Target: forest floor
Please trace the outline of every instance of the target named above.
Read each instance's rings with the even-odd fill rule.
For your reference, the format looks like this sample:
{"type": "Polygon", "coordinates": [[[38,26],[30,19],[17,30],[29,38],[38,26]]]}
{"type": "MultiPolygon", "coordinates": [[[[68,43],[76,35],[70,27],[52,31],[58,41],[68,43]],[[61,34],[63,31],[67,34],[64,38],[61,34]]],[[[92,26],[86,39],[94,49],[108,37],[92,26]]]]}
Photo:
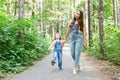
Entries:
{"type": "Polygon", "coordinates": [[[94,57],[89,56],[85,55],[83,56],[87,59],[85,60],[88,60],[91,65],[93,66],[96,71],[104,77],[106,77],[106,79],[104,80],[120,80],[120,66],[118,65],[114,65],[108,61],[97,59],[94,57]]]}
{"type": "Polygon", "coordinates": [[[67,45],[67,46],[63,48],[63,69],[61,70],[59,70],[56,63],[54,66],[51,66],[50,62],[52,58],[52,54],[51,54],[47,56],[41,61],[35,62],[35,64],[28,69],[21,73],[17,74],[12,74],[6,77],[7,78],[0,79],[1,80],[120,80],[120,66],[111,65],[108,61],[103,60],[99,60],[93,57],[89,56],[88,56],[84,53],[81,54],[81,61],[80,59],[81,67],[81,71],[79,71],[77,75],[73,75],[72,73],[73,61],[71,57],[70,52],[69,45],[67,45]]]}

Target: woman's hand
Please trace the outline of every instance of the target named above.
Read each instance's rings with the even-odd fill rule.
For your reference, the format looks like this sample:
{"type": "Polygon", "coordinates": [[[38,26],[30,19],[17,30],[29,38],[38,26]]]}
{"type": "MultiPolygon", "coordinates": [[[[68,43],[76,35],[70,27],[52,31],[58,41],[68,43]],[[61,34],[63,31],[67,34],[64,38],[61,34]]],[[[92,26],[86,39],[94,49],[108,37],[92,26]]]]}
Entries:
{"type": "Polygon", "coordinates": [[[86,48],[86,44],[84,43],[83,42],[83,47],[86,48]]]}
{"type": "Polygon", "coordinates": [[[63,48],[66,41],[64,39],[62,42],[62,46],[63,48]]]}

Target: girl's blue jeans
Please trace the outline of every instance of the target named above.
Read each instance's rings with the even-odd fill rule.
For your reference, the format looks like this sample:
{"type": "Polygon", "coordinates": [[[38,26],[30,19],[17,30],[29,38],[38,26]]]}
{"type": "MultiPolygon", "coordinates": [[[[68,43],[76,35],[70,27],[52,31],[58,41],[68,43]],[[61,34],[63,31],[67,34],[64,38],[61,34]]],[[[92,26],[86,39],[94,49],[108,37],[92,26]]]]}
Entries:
{"type": "Polygon", "coordinates": [[[71,55],[74,61],[74,67],[76,68],[78,66],[80,58],[80,56],[82,49],[82,45],[83,41],[82,37],[80,38],[79,38],[75,40],[71,40],[70,43],[71,51],[71,55]]]}
{"type": "Polygon", "coordinates": [[[55,63],[57,58],[58,56],[58,67],[61,68],[62,68],[62,50],[56,50],[55,52],[54,50],[53,59],[55,63]]]}

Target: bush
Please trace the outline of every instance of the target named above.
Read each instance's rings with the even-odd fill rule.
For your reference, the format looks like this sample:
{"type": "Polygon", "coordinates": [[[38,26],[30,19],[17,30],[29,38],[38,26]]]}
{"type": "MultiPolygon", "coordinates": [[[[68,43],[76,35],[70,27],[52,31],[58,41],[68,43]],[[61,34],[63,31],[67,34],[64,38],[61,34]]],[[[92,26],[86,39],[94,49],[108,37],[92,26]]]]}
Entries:
{"type": "Polygon", "coordinates": [[[120,29],[119,29],[116,27],[111,26],[107,26],[106,28],[105,26],[105,48],[108,59],[113,62],[117,64],[118,63],[120,63],[120,29]]]}
{"type": "Polygon", "coordinates": [[[86,48],[86,53],[87,51],[88,55],[94,56],[100,59],[102,59],[103,58],[101,54],[100,53],[100,48],[99,44],[100,46],[99,34],[98,33],[94,33],[92,38],[93,40],[91,46],[86,48]]]}
{"type": "MultiPolygon", "coordinates": [[[[42,58],[49,53],[47,49],[48,49],[48,47],[49,41],[45,38],[44,38],[39,34],[39,30],[36,26],[35,23],[36,21],[32,19],[25,19],[21,21],[19,21],[14,18],[10,18],[1,14],[0,15],[0,47],[0,76],[1,74],[6,72],[9,73],[17,73],[22,71],[28,66],[34,63],[33,62],[33,61],[38,60],[42,58]]],[[[2,13],[1,11],[0,13],[2,13]]]]}
{"type": "Polygon", "coordinates": [[[91,46],[92,47],[87,48],[87,50],[86,50],[89,55],[92,55],[98,58],[102,59],[106,59],[116,64],[119,64],[120,62],[120,29],[117,28],[113,26],[106,26],[105,29],[105,34],[104,32],[105,36],[104,45],[103,45],[105,49],[105,56],[103,57],[100,52],[100,50],[99,43],[100,45],[99,34],[98,33],[94,33],[93,36],[93,42],[91,46]]]}

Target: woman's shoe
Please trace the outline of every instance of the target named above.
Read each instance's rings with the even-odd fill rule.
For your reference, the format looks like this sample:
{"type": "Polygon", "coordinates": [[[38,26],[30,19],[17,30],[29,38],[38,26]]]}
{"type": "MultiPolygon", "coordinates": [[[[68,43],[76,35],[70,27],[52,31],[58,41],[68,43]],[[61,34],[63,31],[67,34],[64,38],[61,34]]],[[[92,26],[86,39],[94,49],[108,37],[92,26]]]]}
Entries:
{"type": "Polygon", "coordinates": [[[73,68],[73,74],[77,74],[76,68],[73,68]]]}

